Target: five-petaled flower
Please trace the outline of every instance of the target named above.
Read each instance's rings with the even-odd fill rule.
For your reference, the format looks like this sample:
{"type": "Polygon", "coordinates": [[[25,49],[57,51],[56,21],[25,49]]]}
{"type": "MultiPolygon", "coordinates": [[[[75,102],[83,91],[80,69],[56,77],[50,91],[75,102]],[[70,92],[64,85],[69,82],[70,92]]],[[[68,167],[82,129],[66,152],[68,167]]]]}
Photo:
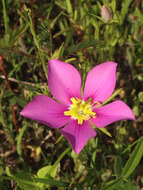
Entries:
{"type": "Polygon", "coordinates": [[[85,83],[83,95],[82,96],[81,89],[81,78],[79,72],[71,65],[67,63],[57,60],[51,60],[48,64],[48,85],[51,92],[53,96],[57,101],[54,100],[45,95],[38,95],[22,110],[21,115],[49,126],[53,128],[61,128],[60,131],[67,139],[76,153],[78,154],[83,148],[87,141],[91,138],[96,136],[96,131],[92,128],[91,123],[93,123],[97,128],[102,128],[116,121],[126,119],[135,120],[134,115],[132,111],[123,101],[118,100],[103,106],[99,106],[106,100],[111,96],[114,90],[116,81],[116,68],[117,64],[113,62],[105,62],[101,64],[94,67],[87,75],[85,83]]]}

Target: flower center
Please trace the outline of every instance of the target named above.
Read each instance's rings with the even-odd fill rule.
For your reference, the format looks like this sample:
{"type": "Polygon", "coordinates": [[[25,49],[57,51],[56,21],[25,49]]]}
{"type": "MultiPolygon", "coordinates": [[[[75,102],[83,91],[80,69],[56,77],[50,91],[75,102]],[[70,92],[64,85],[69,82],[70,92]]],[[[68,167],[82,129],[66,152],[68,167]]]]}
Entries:
{"type": "Polygon", "coordinates": [[[69,116],[70,116],[74,119],[77,119],[78,120],[78,124],[82,124],[84,120],[88,120],[92,117],[94,118],[96,117],[96,113],[92,111],[92,105],[90,97],[87,101],[84,101],[78,98],[73,98],[72,96],[71,101],[72,103],[69,108],[69,111],[65,111],[64,114],[64,115],[69,116]]]}

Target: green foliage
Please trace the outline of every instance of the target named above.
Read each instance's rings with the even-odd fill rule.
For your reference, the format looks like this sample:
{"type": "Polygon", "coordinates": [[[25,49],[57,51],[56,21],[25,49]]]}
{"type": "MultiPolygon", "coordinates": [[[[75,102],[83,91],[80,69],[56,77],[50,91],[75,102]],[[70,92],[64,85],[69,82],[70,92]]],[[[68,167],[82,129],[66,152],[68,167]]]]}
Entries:
{"type": "Polygon", "coordinates": [[[56,189],[81,190],[85,189],[90,190],[139,190],[143,185],[142,156],[143,158],[143,86],[143,47],[142,43],[143,37],[143,5],[142,1],[125,0],[120,2],[116,0],[102,0],[98,1],[92,0],[59,0],[53,1],[2,0],[0,4],[0,14],[1,18],[0,27],[0,53],[4,63],[5,75],[2,69],[0,71],[0,172],[0,189],[5,190],[45,190],[56,189]],[[47,83],[47,60],[52,59],[59,59],[73,64],[80,72],[83,79],[82,90],[84,87],[84,82],[88,71],[96,65],[106,61],[114,61],[118,63],[117,76],[117,89],[109,99],[104,104],[115,99],[123,99],[131,107],[132,107],[136,117],[136,121],[123,121],[115,123],[107,128],[98,129],[94,126],[98,134],[96,138],[90,140],[82,151],[78,156],[72,151],[67,142],[60,134],[58,130],[54,131],[48,127],[21,117],[20,112],[27,103],[37,94],[44,94],[51,96],[47,83]],[[111,18],[106,23],[101,16],[101,11],[102,5],[107,6],[111,14],[111,18]],[[4,75],[8,77],[12,91],[10,90],[4,75]]]}
{"type": "Polygon", "coordinates": [[[25,173],[21,172],[17,172],[16,174],[12,174],[7,166],[6,171],[7,175],[12,179],[16,181],[19,187],[25,190],[29,189],[36,190],[43,190],[43,186],[41,186],[41,184],[45,184],[47,186],[48,184],[52,186],[63,187],[67,187],[68,184],[64,182],[60,181],[57,181],[55,180],[51,177],[50,176],[46,178],[38,178],[34,176],[32,176],[32,174],[24,172],[25,173]]]}
{"type": "Polygon", "coordinates": [[[143,140],[142,140],[137,143],[139,144],[137,144],[135,149],[131,155],[124,168],[123,169],[122,173],[121,175],[126,178],[127,178],[131,175],[134,170],[138,165],[143,155],[143,150],[142,148],[143,144],[143,140]]]}
{"type": "Polygon", "coordinates": [[[21,161],[23,161],[22,154],[21,146],[22,142],[22,136],[23,136],[26,129],[27,129],[27,125],[25,124],[21,130],[17,137],[17,152],[20,157],[21,161]]]}
{"type": "Polygon", "coordinates": [[[123,168],[121,173],[121,171],[122,165],[120,164],[121,160],[122,159],[118,157],[116,158],[115,173],[117,174],[117,178],[114,180],[109,181],[111,182],[106,183],[102,190],[115,190],[119,188],[122,189],[126,188],[132,190],[136,190],[140,189],[133,184],[131,182],[128,178],[129,178],[135,169],[138,165],[143,155],[142,147],[143,145],[143,141],[141,137],[140,140],[136,146],[134,150],[130,156],[130,157],[123,168]],[[116,162],[118,161],[119,163],[116,162]]]}

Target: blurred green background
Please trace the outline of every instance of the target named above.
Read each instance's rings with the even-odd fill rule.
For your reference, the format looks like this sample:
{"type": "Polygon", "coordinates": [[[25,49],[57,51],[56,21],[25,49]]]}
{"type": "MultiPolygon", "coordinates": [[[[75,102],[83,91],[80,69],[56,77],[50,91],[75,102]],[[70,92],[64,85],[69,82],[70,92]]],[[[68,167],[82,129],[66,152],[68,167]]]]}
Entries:
{"type": "Polygon", "coordinates": [[[143,188],[143,114],[143,1],[139,0],[124,0],[120,1],[116,0],[37,0],[1,0],[0,3],[0,189],[3,190],[50,190],[70,189],[77,190],[142,190],[143,188]],[[47,72],[47,61],[54,58],[59,59],[72,64],[79,70],[84,81],[88,71],[96,65],[106,61],[114,61],[118,63],[117,74],[117,82],[116,89],[121,88],[121,92],[114,99],[121,99],[127,103],[133,110],[136,117],[136,121],[122,121],[114,123],[107,128],[113,137],[109,137],[99,131],[96,138],[90,140],[80,154],[76,155],[69,147],[68,142],[60,136],[59,130],[53,130],[48,127],[27,119],[21,117],[20,112],[27,103],[37,94],[45,94],[51,96],[47,84],[48,73],[47,72]],[[103,6],[106,10],[103,12],[103,6]]]}

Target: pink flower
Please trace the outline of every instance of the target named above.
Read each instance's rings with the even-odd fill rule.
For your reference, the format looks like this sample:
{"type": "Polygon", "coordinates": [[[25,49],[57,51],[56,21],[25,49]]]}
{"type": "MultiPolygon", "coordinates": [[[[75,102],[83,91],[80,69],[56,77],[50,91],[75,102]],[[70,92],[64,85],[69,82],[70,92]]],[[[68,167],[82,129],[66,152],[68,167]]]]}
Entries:
{"type": "Polygon", "coordinates": [[[48,85],[53,96],[57,101],[54,100],[45,95],[38,95],[22,110],[21,115],[49,126],[52,128],[61,128],[60,132],[65,136],[71,145],[74,150],[77,154],[82,150],[87,141],[91,138],[97,136],[95,131],[90,124],[92,122],[97,128],[102,128],[116,121],[126,119],[135,120],[134,115],[130,108],[122,101],[118,100],[104,106],[98,106],[103,102],[109,97],[111,96],[114,90],[116,81],[116,68],[117,64],[113,62],[106,62],[96,66],[88,73],[85,83],[84,92],[81,96],[81,78],[79,72],[71,65],[58,60],[51,60],[48,64],[48,85]]]}

